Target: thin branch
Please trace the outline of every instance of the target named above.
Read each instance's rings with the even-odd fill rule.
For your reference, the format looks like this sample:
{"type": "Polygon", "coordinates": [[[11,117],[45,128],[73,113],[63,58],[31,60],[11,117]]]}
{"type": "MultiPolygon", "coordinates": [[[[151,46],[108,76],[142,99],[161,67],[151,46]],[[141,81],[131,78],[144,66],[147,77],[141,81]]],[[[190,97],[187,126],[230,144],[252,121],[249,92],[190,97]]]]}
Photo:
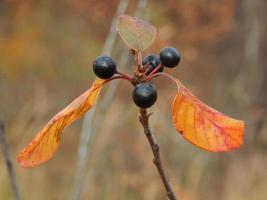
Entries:
{"type": "Polygon", "coordinates": [[[125,12],[129,2],[129,0],[121,0],[118,6],[115,16],[113,18],[112,23],[110,27],[108,35],[103,48],[102,54],[106,54],[110,55],[112,51],[115,41],[117,34],[116,29],[117,17],[125,12]]]}
{"type": "MultiPolygon", "coordinates": [[[[81,190],[85,177],[85,172],[88,160],[89,154],[89,144],[92,137],[95,133],[101,126],[103,118],[104,120],[105,113],[112,100],[118,86],[118,81],[108,85],[106,92],[104,96],[97,106],[94,106],[91,111],[86,114],[83,122],[80,140],[78,156],[78,163],[75,171],[75,175],[74,182],[70,198],[71,200],[75,200],[79,199],[80,194],[81,190]],[[97,109],[101,110],[95,115],[97,109]],[[94,123],[92,122],[95,118],[94,123]]],[[[127,7],[129,3],[129,0],[121,0],[118,6],[118,8],[112,22],[112,24],[103,49],[102,54],[106,54],[110,55],[114,45],[117,34],[116,31],[116,23],[117,17],[121,14],[125,13],[127,7]]],[[[126,66],[129,60],[129,54],[127,50],[124,50],[121,55],[118,64],[120,66],[120,70],[123,70],[126,66]]],[[[139,0],[137,6],[135,15],[139,16],[143,11],[147,4],[148,0],[139,0]]],[[[87,176],[91,177],[92,173],[87,176]]]]}
{"type": "MultiPolygon", "coordinates": [[[[75,172],[74,182],[70,197],[71,200],[78,200],[81,192],[81,188],[84,180],[84,177],[86,166],[88,159],[89,150],[88,148],[90,139],[94,132],[90,129],[92,129],[92,123],[96,109],[96,105],[90,112],[86,113],[83,123],[82,129],[81,132],[79,148],[78,155],[78,163],[75,172]]],[[[121,0],[119,4],[114,17],[103,49],[102,54],[105,54],[110,55],[114,45],[116,38],[116,22],[117,16],[125,12],[127,7],[129,3],[129,0],[121,0]]],[[[113,94],[114,92],[116,90],[113,90],[113,94]]]]}
{"type": "Polygon", "coordinates": [[[0,145],[1,143],[4,158],[8,172],[10,178],[12,190],[14,194],[16,200],[20,200],[21,199],[20,196],[16,179],[15,174],[13,167],[12,161],[10,157],[10,154],[7,140],[6,135],[5,127],[3,122],[0,118],[0,145]]]}
{"type": "Polygon", "coordinates": [[[167,178],[161,161],[159,149],[159,146],[156,141],[149,127],[149,122],[148,120],[150,115],[148,114],[146,109],[140,109],[140,114],[139,119],[141,124],[142,124],[144,131],[145,134],[150,144],[152,151],[153,151],[154,159],[153,161],[155,166],[156,166],[161,178],[167,193],[168,198],[171,200],[176,200],[176,197],[167,178]]]}

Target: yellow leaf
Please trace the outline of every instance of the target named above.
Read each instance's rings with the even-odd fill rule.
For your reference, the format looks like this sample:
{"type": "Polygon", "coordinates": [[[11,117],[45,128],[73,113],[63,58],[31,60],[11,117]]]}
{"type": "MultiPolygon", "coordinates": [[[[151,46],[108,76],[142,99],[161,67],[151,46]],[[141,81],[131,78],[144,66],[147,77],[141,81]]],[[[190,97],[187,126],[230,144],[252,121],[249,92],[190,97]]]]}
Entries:
{"type": "Polygon", "coordinates": [[[198,99],[183,85],[177,80],[177,83],[179,90],[173,102],[173,118],[174,124],[176,128],[182,135],[188,141],[196,146],[208,151],[217,152],[229,151],[233,149],[238,148],[243,144],[244,122],[240,120],[237,120],[227,116],[224,114],[219,112],[208,106],[198,99]]]}
{"type": "Polygon", "coordinates": [[[20,165],[24,167],[34,167],[47,161],[52,158],[54,154],[57,150],[59,146],[62,133],[65,128],[91,108],[95,103],[100,92],[101,88],[105,82],[104,80],[96,80],[93,84],[91,88],[86,91],[80,96],[71,103],[64,109],[56,115],[47,123],[43,129],[39,131],[35,138],[20,152],[17,159],[20,165]]]}

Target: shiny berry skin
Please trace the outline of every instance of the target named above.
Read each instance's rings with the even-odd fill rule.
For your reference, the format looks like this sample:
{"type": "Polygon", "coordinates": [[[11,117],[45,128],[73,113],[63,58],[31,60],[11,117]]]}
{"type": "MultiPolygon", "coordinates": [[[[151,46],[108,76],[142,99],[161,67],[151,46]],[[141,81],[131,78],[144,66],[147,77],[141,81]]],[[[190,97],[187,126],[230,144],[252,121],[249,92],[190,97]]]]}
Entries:
{"type": "Polygon", "coordinates": [[[177,49],[172,47],[167,47],[163,49],[162,49],[160,53],[160,57],[161,63],[165,66],[169,68],[172,68],[178,65],[180,61],[180,55],[177,49]]]}
{"type": "Polygon", "coordinates": [[[133,100],[138,107],[143,108],[148,108],[152,106],[155,102],[157,99],[157,92],[155,86],[149,83],[139,83],[141,84],[137,84],[134,89],[132,95],[133,100]]]}
{"type": "Polygon", "coordinates": [[[116,64],[112,59],[112,58],[108,56],[102,55],[103,56],[98,56],[93,63],[93,70],[97,77],[101,78],[102,79],[106,79],[110,78],[117,72],[116,68],[116,64]]]}
{"type": "MultiPolygon", "coordinates": [[[[154,54],[149,54],[151,55],[147,55],[144,59],[142,63],[145,68],[147,71],[146,75],[147,74],[148,74],[152,72],[160,63],[161,65],[160,57],[158,55],[154,54]]],[[[163,66],[156,72],[162,72],[164,68],[163,66]]]]}

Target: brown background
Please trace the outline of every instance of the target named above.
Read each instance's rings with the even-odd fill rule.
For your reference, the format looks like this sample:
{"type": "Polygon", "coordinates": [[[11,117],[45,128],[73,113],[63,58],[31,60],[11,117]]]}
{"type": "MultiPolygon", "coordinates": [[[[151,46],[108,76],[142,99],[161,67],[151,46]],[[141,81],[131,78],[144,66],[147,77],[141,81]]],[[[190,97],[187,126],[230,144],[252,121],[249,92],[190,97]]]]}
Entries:
{"type": "MultiPolygon", "coordinates": [[[[157,103],[150,110],[153,114],[151,118],[151,125],[160,145],[164,164],[171,182],[180,200],[267,200],[267,119],[266,115],[267,103],[267,62],[266,58],[267,46],[266,40],[267,30],[266,18],[267,4],[266,0],[174,0],[160,1],[149,1],[142,16],[158,28],[158,36],[148,52],[159,53],[160,49],[168,45],[178,47],[182,56],[182,61],[178,68],[166,71],[181,80],[197,96],[211,106],[236,118],[244,119],[246,123],[245,144],[240,150],[223,154],[209,153],[196,148],[184,140],[174,128],[171,117],[171,103],[176,91],[175,86],[165,79],[159,79],[155,84],[158,89],[159,97],[157,103]]],[[[57,0],[36,1],[2,0],[0,4],[0,113],[6,123],[13,161],[19,151],[52,116],[88,87],[94,79],[91,66],[93,59],[101,53],[106,38],[119,1],[115,0],[57,0]]],[[[132,87],[124,82],[116,89],[114,98],[108,108],[98,110],[96,114],[105,115],[89,147],[90,152],[80,199],[109,200],[125,199],[130,200],[148,199],[155,200],[165,199],[165,193],[155,168],[152,163],[152,154],[137,119],[138,109],[131,102],[132,87]]],[[[60,149],[55,158],[46,164],[34,169],[23,169],[14,161],[20,191],[23,198],[29,200],[68,199],[72,188],[77,161],[78,146],[82,120],[78,120],[65,131],[60,149]]],[[[2,155],[0,159],[0,200],[13,199],[10,184],[2,155]]],[[[116,61],[124,50],[123,44],[118,40],[112,55],[116,61]]],[[[126,12],[131,15],[135,12],[137,1],[131,1],[126,12]]],[[[131,74],[135,65],[130,61],[123,71],[131,74]]]]}

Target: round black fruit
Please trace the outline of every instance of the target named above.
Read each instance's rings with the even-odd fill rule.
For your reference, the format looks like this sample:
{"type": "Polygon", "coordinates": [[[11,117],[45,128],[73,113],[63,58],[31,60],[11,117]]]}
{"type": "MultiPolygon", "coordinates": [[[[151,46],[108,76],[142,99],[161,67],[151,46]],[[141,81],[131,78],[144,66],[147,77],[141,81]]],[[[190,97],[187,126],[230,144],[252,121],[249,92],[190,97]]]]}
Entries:
{"type": "MultiPolygon", "coordinates": [[[[154,54],[149,54],[151,55],[147,55],[144,59],[142,63],[145,68],[145,70],[148,72],[145,74],[148,74],[152,72],[160,63],[161,65],[160,57],[158,55],[154,54]]],[[[163,66],[156,72],[162,72],[164,68],[163,66]]]]}
{"type": "Polygon", "coordinates": [[[111,57],[103,55],[104,56],[98,56],[93,63],[93,70],[97,77],[101,78],[102,79],[107,79],[112,77],[116,72],[116,64],[112,59],[111,57]]]}
{"type": "Polygon", "coordinates": [[[169,68],[172,68],[178,65],[180,61],[180,55],[177,49],[172,47],[167,47],[163,49],[162,49],[160,53],[160,57],[161,63],[165,66],[169,68]]]}
{"type": "Polygon", "coordinates": [[[137,84],[134,89],[132,95],[133,100],[138,107],[143,108],[148,108],[152,106],[155,102],[157,99],[157,92],[155,86],[149,83],[139,83],[141,84],[137,84]]]}

